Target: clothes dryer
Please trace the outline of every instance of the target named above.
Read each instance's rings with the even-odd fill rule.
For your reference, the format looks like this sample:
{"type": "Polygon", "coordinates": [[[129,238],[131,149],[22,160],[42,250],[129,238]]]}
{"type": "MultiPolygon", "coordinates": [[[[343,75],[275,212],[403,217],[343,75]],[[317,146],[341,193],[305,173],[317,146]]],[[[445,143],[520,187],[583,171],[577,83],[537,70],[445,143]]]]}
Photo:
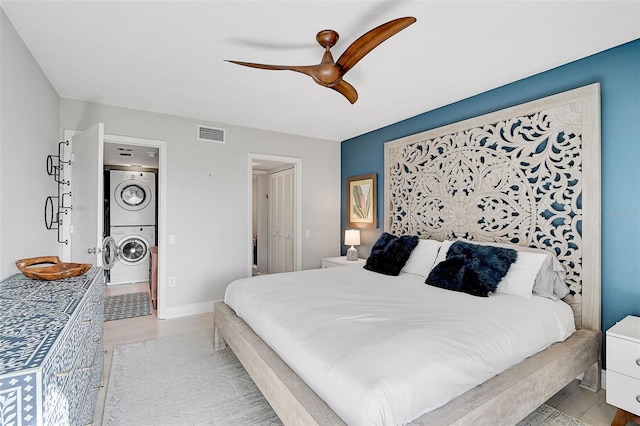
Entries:
{"type": "Polygon", "coordinates": [[[150,248],[155,246],[155,226],[121,226],[109,228],[111,236],[116,242],[117,261],[110,270],[109,284],[119,284],[140,282],[149,280],[150,260],[150,248]]]}
{"type": "Polygon", "coordinates": [[[110,215],[110,226],[117,226],[132,225],[139,226],[155,226],[156,212],[156,187],[155,173],[151,172],[123,171],[124,170],[110,170],[110,201],[109,205],[110,215]]]}

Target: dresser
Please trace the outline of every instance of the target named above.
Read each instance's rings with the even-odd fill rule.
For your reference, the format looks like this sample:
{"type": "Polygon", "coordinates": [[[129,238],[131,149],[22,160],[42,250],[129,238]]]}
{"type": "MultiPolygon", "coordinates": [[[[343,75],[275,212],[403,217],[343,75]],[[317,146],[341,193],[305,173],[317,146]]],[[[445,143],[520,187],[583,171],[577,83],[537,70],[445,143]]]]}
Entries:
{"type": "Polygon", "coordinates": [[[608,330],[606,334],[606,350],[607,362],[606,379],[607,383],[606,392],[606,402],[619,408],[612,425],[626,425],[629,420],[640,421],[640,317],[632,316],[627,316],[608,330]]]}
{"type": "Polygon", "coordinates": [[[87,425],[92,423],[98,392],[101,385],[104,356],[103,327],[104,317],[104,283],[102,269],[92,268],[82,276],[52,281],[32,280],[19,273],[0,282],[0,425],[87,425]]]}

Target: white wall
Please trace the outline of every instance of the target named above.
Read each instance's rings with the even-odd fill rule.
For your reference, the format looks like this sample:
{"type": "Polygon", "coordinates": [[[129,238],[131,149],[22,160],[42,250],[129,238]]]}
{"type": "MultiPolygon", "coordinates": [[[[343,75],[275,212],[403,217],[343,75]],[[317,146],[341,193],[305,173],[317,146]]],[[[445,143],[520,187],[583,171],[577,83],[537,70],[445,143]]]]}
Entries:
{"type": "Polygon", "coordinates": [[[46,155],[57,153],[57,137],[59,133],[59,97],[8,19],[0,8],[0,146],[0,280],[18,272],[14,262],[21,258],[59,254],[56,231],[45,229],[43,210],[46,197],[57,193],[56,185],[46,171],[46,155]]]}
{"type": "Polygon", "coordinates": [[[302,229],[310,231],[311,238],[303,240],[302,269],[321,267],[321,257],[338,255],[340,247],[340,142],[323,140],[224,124],[66,99],[62,99],[60,105],[60,128],[83,130],[100,121],[105,123],[105,133],[167,141],[167,233],[176,235],[176,245],[167,246],[167,276],[177,276],[177,286],[167,288],[167,309],[182,307],[222,299],[228,283],[247,274],[251,241],[247,231],[250,218],[248,153],[295,157],[302,159],[303,199],[302,229]],[[196,124],[203,124],[226,129],[226,145],[196,141],[196,124]]]}

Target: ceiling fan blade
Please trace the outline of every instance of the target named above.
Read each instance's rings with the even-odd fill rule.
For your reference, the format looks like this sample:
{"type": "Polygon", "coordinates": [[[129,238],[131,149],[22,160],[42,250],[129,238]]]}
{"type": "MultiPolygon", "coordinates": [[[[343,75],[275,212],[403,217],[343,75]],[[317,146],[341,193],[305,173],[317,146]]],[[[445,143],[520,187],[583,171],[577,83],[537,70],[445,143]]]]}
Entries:
{"type": "Polygon", "coordinates": [[[371,30],[360,37],[356,40],[345,50],[336,63],[342,68],[343,74],[348,71],[367,54],[380,44],[392,36],[416,22],[416,18],[412,17],[406,17],[393,20],[379,26],[371,30]]]}
{"type": "Polygon", "coordinates": [[[315,66],[290,66],[274,65],[264,64],[245,62],[230,60],[225,60],[225,61],[239,65],[253,68],[271,70],[287,70],[299,72],[307,75],[312,76],[312,72],[315,66]]]}
{"type": "Polygon", "coordinates": [[[330,87],[331,89],[335,90],[345,96],[349,101],[352,105],[356,102],[358,98],[358,94],[355,88],[350,84],[343,80],[340,80],[338,83],[330,87]]]}

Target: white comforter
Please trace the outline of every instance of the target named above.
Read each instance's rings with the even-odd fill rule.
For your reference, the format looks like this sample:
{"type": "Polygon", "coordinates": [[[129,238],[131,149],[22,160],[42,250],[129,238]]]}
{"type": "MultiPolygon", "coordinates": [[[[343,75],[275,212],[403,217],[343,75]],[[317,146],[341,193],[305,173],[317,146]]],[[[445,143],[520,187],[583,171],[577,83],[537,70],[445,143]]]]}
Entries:
{"type": "Polygon", "coordinates": [[[499,294],[482,298],[425,285],[423,277],[407,274],[392,278],[357,267],[348,266],[254,277],[235,281],[226,290],[225,301],[348,425],[397,425],[404,424],[434,409],[555,342],[564,340],[575,331],[572,311],[567,304],[539,297],[526,298],[499,294]]]}

